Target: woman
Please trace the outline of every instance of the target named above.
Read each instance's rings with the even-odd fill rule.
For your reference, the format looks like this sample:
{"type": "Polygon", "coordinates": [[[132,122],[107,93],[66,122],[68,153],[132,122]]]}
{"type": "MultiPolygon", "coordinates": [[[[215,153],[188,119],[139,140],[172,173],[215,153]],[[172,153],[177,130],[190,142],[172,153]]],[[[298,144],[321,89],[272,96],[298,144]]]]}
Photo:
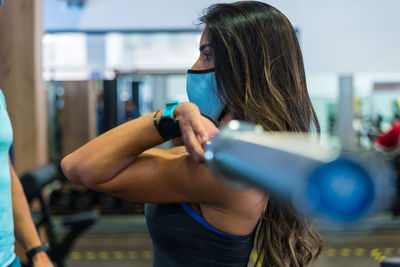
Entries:
{"type": "Polygon", "coordinates": [[[54,267],[47,254],[48,249],[47,245],[42,244],[31,216],[29,207],[20,181],[14,169],[9,156],[9,150],[13,140],[13,134],[11,122],[7,111],[5,98],[0,88],[0,266],[5,267],[20,267],[21,265],[18,257],[14,252],[14,243],[16,238],[26,251],[27,257],[29,261],[29,266],[38,267],[54,267]]]}
{"type": "Polygon", "coordinates": [[[282,206],[257,189],[235,190],[226,188],[217,182],[204,164],[202,144],[219,132],[214,123],[223,126],[232,119],[246,120],[262,125],[266,130],[306,132],[313,126],[319,128],[317,119],[308,95],[301,53],[295,31],[286,17],[270,5],[253,1],[229,4],[218,4],[210,7],[201,20],[206,25],[200,43],[200,56],[187,75],[187,89],[190,103],[167,103],[166,109],[144,116],[115,128],[90,142],[65,158],[61,164],[67,177],[73,182],[129,200],[137,202],[154,203],[146,207],[147,223],[154,243],[154,266],[247,266],[258,224],[257,239],[258,261],[264,266],[306,266],[318,256],[321,250],[322,242],[317,232],[290,209],[282,206]],[[179,136],[176,120],[179,124],[185,147],[176,147],[167,151],[153,148],[166,140],[179,136]],[[313,243],[319,248],[315,254],[313,243]]]}

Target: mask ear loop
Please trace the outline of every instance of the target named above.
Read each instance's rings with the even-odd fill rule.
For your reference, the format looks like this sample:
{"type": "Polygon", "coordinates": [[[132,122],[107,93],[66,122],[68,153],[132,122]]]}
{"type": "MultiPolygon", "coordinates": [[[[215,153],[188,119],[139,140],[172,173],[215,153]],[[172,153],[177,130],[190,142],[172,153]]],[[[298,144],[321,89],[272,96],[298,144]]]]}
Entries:
{"type": "Polygon", "coordinates": [[[217,121],[216,122],[208,116],[202,113],[200,114],[205,117],[214,123],[215,126],[218,127],[222,120],[228,112],[228,110],[229,110],[227,106],[226,105],[218,117],[217,121]]]}
{"type": "Polygon", "coordinates": [[[228,113],[229,113],[229,109],[227,105],[226,104],[224,108],[218,117],[217,121],[218,121],[219,124],[228,113]]]}

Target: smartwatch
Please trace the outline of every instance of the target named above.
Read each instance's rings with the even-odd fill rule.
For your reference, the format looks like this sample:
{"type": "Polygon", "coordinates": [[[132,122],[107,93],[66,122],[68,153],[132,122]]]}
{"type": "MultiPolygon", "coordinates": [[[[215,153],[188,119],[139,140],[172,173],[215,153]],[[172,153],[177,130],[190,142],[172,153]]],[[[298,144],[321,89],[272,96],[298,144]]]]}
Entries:
{"type": "Polygon", "coordinates": [[[35,247],[30,250],[26,252],[26,256],[27,256],[29,262],[29,266],[33,266],[33,258],[37,253],[42,252],[46,252],[48,255],[50,251],[50,247],[46,244],[48,243],[43,243],[42,245],[35,247]]]}
{"type": "Polygon", "coordinates": [[[181,103],[177,101],[166,102],[166,106],[162,115],[156,127],[159,133],[164,140],[167,141],[181,136],[180,128],[178,119],[175,118],[174,113],[175,108],[181,103]]]}

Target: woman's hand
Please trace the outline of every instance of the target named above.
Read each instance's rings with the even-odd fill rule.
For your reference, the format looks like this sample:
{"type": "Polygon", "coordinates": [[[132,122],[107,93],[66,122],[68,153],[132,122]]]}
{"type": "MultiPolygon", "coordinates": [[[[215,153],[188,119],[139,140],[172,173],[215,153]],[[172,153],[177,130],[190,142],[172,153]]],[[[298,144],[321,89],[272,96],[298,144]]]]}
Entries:
{"type": "Polygon", "coordinates": [[[179,122],[183,141],[187,151],[192,155],[195,161],[200,162],[204,162],[204,150],[202,146],[204,143],[216,135],[219,131],[212,121],[205,117],[201,115],[199,108],[193,103],[186,102],[181,104],[176,107],[174,112],[179,122]]]}
{"type": "Polygon", "coordinates": [[[54,266],[52,262],[50,260],[46,252],[40,252],[35,255],[34,254],[33,261],[33,266],[36,267],[52,267],[54,266]]]}
{"type": "Polygon", "coordinates": [[[179,146],[183,146],[184,144],[182,137],[179,137],[171,140],[172,144],[176,147],[179,146]]]}

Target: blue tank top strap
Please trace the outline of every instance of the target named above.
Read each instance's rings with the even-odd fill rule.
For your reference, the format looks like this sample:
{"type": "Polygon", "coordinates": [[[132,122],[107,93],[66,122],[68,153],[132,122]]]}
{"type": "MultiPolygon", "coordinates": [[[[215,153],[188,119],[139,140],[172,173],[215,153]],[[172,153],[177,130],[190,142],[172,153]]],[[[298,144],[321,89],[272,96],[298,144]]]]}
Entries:
{"type": "Polygon", "coordinates": [[[186,203],[180,203],[181,207],[185,210],[186,213],[198,222],[208,229],[222,235],[230,237],[241,237],[237,235],[232,235],[221,231],[215,228],[211,225],[203,218],[192,208],[190,204],[186,203]]]}

